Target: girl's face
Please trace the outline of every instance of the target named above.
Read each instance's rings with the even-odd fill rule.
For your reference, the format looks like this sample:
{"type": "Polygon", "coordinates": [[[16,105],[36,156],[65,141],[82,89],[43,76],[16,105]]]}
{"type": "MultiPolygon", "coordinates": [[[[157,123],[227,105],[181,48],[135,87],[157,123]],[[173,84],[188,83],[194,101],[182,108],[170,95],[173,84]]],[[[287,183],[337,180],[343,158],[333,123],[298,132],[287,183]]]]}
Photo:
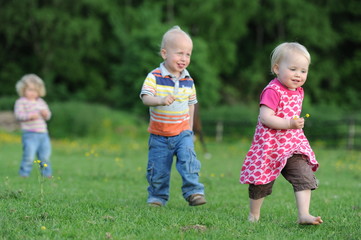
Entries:
{"type": "Polygon", "coordinates": [[[276,73],[279,80],[284,86],[291,90],[296,90],[296,88],[301,87],[306,81],[308,72],[309,62],[305,56],[300,53],[296,52],[292,52],[292,54],[289,54],[280,61],[280,63],[274,66],[274,72],[276,73]]]}
{"type": "Polygon", "coordinates": [[[32,100],[36,100],[39,96],[38,90],[37,89],[35,85],[31,83],[30,83],[28,84],[27,85],[25,89],[24,94],[24,95],[27,99],[32,100]]]}
{"type": "Polygon", "coordinates": [[[177,77],[179,77],[182,71],[187,68],[190,63],[191,56],[192,52],[192,46],[193,48],[192,42],[189,37],[183,34],[177,34],[177,36],[173,37],[173,42],[169,43],[165,48],[161,50],[161,54],[164,61],[165,66],[169,72],[177,77]]]}

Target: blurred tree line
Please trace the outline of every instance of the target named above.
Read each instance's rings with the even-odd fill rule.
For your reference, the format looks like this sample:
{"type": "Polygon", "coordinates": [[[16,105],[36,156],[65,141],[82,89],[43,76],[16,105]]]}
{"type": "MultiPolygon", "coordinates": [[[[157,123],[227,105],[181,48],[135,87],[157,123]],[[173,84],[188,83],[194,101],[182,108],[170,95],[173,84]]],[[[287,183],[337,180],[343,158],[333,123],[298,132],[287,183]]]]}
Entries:
{"type": "Polygon", "coordinates": [[[357,0],[342,1],[336,0],[238,0],[194,0],[190,1],[170,0],[76,0],[0,0],[0,99],[15,97],[15,82],[26,73],[34,72],[45,80],[48,92],[47,101],[61,101],[74,100],[101,103],[117,109],[131,110],[144,109],[140,102],[138,95],[146,74],[159,65],[162,60],[158,53],[161,39],[164,32],[174,25],[179,25],[192,36],[194,43],[192,61],[189,70],[196,82],[198,97],[204,107],[222,104],[249,103],[258,101],[259,93],[273,76],[270,73],[270,54],[274,47],[283,41],[297,41],[306,46],[311,53],[312,59],[308,81],[304,87],[311,102],[316,104],[323,103],[337,105],[341,107],[358,108],[361,101],[361,80],[358,73],[361,68],[361,1],[357,0]]]}

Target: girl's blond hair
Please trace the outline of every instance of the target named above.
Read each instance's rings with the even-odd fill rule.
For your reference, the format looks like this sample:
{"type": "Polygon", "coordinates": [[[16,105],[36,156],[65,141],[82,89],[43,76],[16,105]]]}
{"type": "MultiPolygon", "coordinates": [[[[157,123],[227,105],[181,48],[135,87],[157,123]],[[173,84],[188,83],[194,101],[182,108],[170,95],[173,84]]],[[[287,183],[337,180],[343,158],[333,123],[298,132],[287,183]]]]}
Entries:
{"type": "Polygon", "coordinates": [[[35,74],[26,74],[17,82],[16,86],[16,90],[19,96],[23,97],[25,94],[25,90],[28,86],[29,84],[33,84],[37,91],[40,97],[44,97],[46,95],[46,91],[45,86],[43,81],[40,77],[35,74]]]}
{"type": "Polygon", "coordinates": [[[311,61],[311,57],[307,49],[302,45],[296,42],[286,42],[279,45],[272,51],[271,56],[271,71],[274,75],[275,74],[273,68],[274,70],[275,65],[279,64],[287,55],[288,54],[295,52],[299,53],[305,56],[309,63],[310,65],[311,61]]]}

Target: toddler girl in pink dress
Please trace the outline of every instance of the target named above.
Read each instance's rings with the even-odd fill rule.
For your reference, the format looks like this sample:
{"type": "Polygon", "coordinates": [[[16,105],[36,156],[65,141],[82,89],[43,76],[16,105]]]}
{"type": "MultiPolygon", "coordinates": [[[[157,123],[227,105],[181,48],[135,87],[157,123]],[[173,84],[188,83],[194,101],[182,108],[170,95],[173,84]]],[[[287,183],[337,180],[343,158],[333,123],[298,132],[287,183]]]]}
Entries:
{"type": "Polygon", "coordinates": [[[310,215],[309,210],[311,195],[311,190],[317,189],[317,182],[313,172],[316,171],[319,165],[315,158],[315,155],[302,129],[305,122],[304,118],[299,118],[302,108],[302,102],[305,95],[301,86],[306,82],[308,70],[310,62],[310,55],[305,47],[298,43],[282,43],[273,50],[271,61],[271,70],[277,77],[270,82],[261,93],[260,102],[260,113],[253,141],[249,151],[246,156],[241,171],[240,182],[244,184],[249,184],[250,210],[249,217],[249,221],[254,222],[258,221],[260,217],[260,211],[264,198],[272,193],[272,187],[276,178],[281,174],[292,184],[294,189],[298,211],[298,222],[301,224],[307,224],[318,225],[323,222],[321,218],[310,215]]]}

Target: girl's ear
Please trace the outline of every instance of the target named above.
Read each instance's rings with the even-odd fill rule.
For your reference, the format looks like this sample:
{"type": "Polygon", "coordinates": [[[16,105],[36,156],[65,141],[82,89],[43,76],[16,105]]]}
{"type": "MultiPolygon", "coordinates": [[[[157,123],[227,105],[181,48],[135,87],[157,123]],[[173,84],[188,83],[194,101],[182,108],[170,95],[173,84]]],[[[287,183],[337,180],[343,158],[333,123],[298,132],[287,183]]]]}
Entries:
{"type": "Polygon", "coordinates": [[[166,49],[162,48],[161,51],[161,55],[164,61],[165,59],[166,61],[166,49]]]}
{"type": "Polygon", "coordinates": [[[273,67],[273,71],[277,76],[279,73],[279,65],[277,64],[276,63],[273,67]]]}

